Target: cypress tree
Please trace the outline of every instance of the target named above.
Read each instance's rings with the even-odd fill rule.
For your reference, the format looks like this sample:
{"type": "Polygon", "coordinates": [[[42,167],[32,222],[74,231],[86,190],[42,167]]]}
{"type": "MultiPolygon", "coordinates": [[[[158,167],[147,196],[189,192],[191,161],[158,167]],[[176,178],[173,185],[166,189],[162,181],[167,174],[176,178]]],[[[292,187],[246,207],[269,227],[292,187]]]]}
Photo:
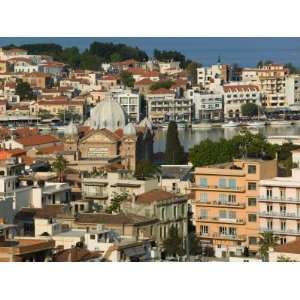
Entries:
{"type": "Polygon", "coordinates": [[[171,121],[168,126],[167,136],[166,143],[165,160],[167,164],[175,165],[178,164],[182,164],[186,162],[185,159],[184,149],[179,140],[178,133],[177,125],[175,121],[171,121]]]}

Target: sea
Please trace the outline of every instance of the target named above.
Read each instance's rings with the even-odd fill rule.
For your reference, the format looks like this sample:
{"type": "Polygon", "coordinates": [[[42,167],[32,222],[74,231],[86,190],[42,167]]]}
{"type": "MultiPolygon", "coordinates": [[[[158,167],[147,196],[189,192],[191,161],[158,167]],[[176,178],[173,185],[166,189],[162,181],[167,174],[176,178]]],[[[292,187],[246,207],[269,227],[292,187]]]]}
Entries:
{"type": "Polygon", "coordinates": [[[82,51],[86,49],[94,41],[104,42],[123,43],[141,48],[151,57],[154,49],[167,50],[176,50],[182,53],[188,58],[199,62],[205,66],[216,63],[219,56],[223,63],[233,64],[236,63],[243,67],[250,66],[255,66],[259,60],[271,60],[276,63],[293,63],[295,66],[300,67],[300,38],[296,37],[0,37],[0,46],[11,44],[19,45],[27,43],[57,43],[65,47],[77,46],[82,51]]]}

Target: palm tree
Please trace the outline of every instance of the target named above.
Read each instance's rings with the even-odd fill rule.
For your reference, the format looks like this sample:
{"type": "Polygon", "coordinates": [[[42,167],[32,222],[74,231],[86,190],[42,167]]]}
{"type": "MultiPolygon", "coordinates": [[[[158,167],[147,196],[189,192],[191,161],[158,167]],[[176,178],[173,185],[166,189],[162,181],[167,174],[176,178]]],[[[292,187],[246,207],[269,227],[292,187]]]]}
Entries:
{"type": "Polygon", "coordinates": [[[65,170],[67,165],[67,161],[64,159],[62,155],[61,155],[56,158],[56,159],[53,163],[53,167],[57,174],[59,181],[59,182],[63,182],[63,178],[65,170]]]}
{"type": "Polygon", "coordinates": [[[264,261],[268,261],[269,259],[269,248],[272,247],[272,248],[277,245],[278,241],[278,237],[273,235],[273,233],[271,232],[263,232],[259,238],[260,249],[260,253],[262,258],[264,261]]]}

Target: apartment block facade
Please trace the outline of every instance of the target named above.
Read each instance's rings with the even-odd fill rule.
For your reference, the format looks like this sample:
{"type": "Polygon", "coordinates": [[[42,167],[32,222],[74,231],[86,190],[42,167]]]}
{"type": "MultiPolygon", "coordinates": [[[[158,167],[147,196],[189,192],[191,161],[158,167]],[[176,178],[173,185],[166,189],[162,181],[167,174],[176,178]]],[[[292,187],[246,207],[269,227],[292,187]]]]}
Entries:
{"type": "Polygon", "coordinates": [[[255,160],[249,159],[245,160],[241,159],[228,163],[196,168],[194,174],[195,183],[192,188],[194,193],[193,208],[193,216],[197,234],[201,239],[202,243],[206,243],[213,247],[217,257],[222,257],[241,255],[247,246],[249,251],[253,256],[258,250],[259,221],[258,212],[259,180],[266,178],[271,178],[277,175],[277,160],[255,160]]]}
{"type": "Polygon", "coordinates": [[[300,168],[296,168],[292,170],[292,177],[278,177],[271,179],[260,181],[259,213],[260,221],[260,232],[271,232],[278,237],[281,244],[288,243],[300,238],[300,168]]]}

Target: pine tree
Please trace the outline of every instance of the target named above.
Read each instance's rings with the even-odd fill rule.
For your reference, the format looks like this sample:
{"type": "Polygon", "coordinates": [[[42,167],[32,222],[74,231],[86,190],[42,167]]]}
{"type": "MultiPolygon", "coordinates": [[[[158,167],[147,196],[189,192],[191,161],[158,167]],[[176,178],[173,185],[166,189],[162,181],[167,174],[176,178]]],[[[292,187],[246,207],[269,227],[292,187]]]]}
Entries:
{"type": "Polygon", "coordinates": [[[167,137],[166,143],[165,160],[167,164],[175,165],[178,164],[182,164],[186,163],[184,151],[184,149],[180,142],[178,135],[178,131],[176,122],[172,121],[171,121],[168,126],[167,137]]]}

